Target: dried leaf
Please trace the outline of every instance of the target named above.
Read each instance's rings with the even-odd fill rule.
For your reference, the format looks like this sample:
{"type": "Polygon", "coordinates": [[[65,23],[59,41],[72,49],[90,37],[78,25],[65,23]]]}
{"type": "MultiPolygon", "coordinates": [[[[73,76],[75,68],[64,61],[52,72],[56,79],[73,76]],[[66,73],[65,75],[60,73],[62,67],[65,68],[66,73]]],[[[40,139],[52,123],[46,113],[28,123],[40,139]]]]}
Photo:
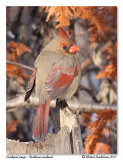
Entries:
{"type": "Polygon", "coordinates": [[[48,15],[46,19],[46,22],[49,21],[50,17],[54,15],[56,22],[60,23],[56,26],[56,28],[64,26],[68,26],[70,25],[70,21],[73,17],[74,14],[75,16],[84,19],[82,20],[89,19],[90,21],[90,25],[95,26],[96,26],[96,27],[98,31],[98,33],[104,34],[103,33],[102,25],[105,23],[102,23],[103,19],[102,19],[100,14],[98,14],[98,12],[99,8],[97,7],[87,7],[86,5],[86,7],[65,6],[53,6],[49,7],[43,7],[42,6],[41,11],[45,8],[45,11],[48,12],[48,15]]]}
{"type": "Polygon", "coordinates": [[[13,132],[16,131],[16,128],[19,123],[22,123],[22,121],[20,120],[16,121],[13,121],[8,124],[7,123],[6,130],[6,136],[7,136],[9,132],[13,132]]]}
{"type": "Polygon", "coordinates": [[[108,144],[102,143],[96,143],[96,148],[95,146],[94,154],[110,154],[110,146],[108,144]]]}
{"type": "Polygon", "coordinates": [[[90,113],[82,113],[83,122],[82,123],[83,126],[88,126],[88,125],[90,122],[90,113]]]}
{"type": "Polygon", "coordinates": [[[106,58],[108,61],[109,59],[109,63],[106,67],[105,65],[104,68],[96,77],[97,79],[104,78],[108,78],[112,80],[113,79],[117,79],[117,43],[116,41],[114,45],[113,43],[111,47],[110,45],[110,47],[106,49],[106,54],[105,52],[106,58]]]}
{"type": "MultiPolygon", "coordinates": [[[[105,110],[98,112],[97,113],[97,120],[93,122],[92,121],[88,127],[88,130],[90,130],[90,134],[86,137],[85,142],[85,153],[88,154],[93,154],[97,151],[96,149],[97,143],[100,143],[101,142],[101,138],[104,133],[104,128],[109,120],[113,120],[116,115],[117,112],[112,110],[109,110],[105,109],[105,110]]],[[[105,143],[106,143],[105,139],[104,142],[105,143]]],[[[101,150],[100,153],[102,153],[101,150]]]]}
{"type": "MultiPolygon", "coordinates": [[[[24,53],[27,52],[31,52],[31,50],[25,45],[19,42],[16,42],[10,41],[7,46],[7,60],[18,62],[19,62],[18,56],[20,56],[24,53]],[[11,52],[8,51],[10,50],[11,52]]],[[[23,84],[23,80],[27,80],[28,78],[28,76],[24,70],[19,68],[20,67],[11,64],[7,64],[6,67],[6,72],[8,77],[12,77],[16,78],[19,83],[22,84],[23,84]]]]}

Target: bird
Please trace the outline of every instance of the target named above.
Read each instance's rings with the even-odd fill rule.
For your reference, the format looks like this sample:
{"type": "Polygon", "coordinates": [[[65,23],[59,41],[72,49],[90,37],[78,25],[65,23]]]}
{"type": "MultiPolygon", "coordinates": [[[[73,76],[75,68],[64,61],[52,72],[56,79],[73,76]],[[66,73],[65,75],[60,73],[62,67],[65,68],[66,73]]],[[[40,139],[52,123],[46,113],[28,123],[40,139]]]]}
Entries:
{"type": "Polygon", "coordinates": [[[56,36],[50,42],[50,43],[45,46],[37,57],[34,64],[35,68],[32,74],[28,83],[26,92],[24,100],[27,101],[29,98],[34,88],[35,88],[36,95],[39,99],[39,104],[37,110],[37,112],[33,129],[33,133],[32,138],[33,138],[35,142],[39,142],[43,140],[46,136],[47,135],[48,121],[49,112],[50,106],[50,102],[55,99],[66,100],[66,101],[73,96],[75,92],[76,92],[80,82],[81,74],[81,67],[79,57],[79,47],[78,47],[72,43],[71,42],[69,37],[62,27],[60,27],[56,36]]]}

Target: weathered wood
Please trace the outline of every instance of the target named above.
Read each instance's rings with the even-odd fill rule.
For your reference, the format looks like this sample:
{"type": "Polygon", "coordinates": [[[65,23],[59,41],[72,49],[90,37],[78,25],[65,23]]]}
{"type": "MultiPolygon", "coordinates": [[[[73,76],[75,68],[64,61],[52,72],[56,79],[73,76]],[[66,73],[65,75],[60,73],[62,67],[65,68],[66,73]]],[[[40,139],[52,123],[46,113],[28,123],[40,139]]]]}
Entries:
{"type": "Polygon", "coordinates": [[[83,154],[84,152],[84,150],[82,140],[80,126],[77,120],[77,118],[76,114],[73,114],[68,107],[66,108],[65,108],[62,110],[60,110],[60,119],[61,129],[64,126],[68,126],[69,128],[69,132],[72,132],[72,147],[71,145],[74,154],[83,154]]]}
{"type": "Polygon", "coordinates": [[[82,140],[81,132],[79,124],[78,123],[77,127],[73,126],[72,129],[72,133],[73,147],[74,154],[84,154],[84,150],[82,140]]]}
{"type": "Polygon", "coordinates": [[[72,154],[70,139],[69,128],[66,126],[65,126],[57,133],[59,134],[48,134],[47,136],[42,142],[38,143],[32,142],[32,141],[27,144],[28,143],[17,141],[7,139],[6,142],[7,143],[6,150],[7,154],[72,154]]]}
{"type": "Polygon", "coordinates": [[[56,134],[48,134],[46,138],[41,142],[39,143],[31,142],[27,143],[16,141],[8,140],[7,138],[7,154],[83,154],[84,152],[81,134],[79,123],[78,123],[76,114],[73,114],[68,107],[61,110],[60,111],[60,124],[61,130],[56,134]]]}

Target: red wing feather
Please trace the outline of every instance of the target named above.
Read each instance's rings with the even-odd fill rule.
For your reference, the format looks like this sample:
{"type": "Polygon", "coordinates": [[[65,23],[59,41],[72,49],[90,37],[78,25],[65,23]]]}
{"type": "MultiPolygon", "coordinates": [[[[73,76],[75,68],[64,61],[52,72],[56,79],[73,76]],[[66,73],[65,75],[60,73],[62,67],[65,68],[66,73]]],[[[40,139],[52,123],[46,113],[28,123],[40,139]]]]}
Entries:
{"type": "Polygon", "coordinates": [[[35,85],[35,79],[36,77],[37,67],[33,72],[28,83],[28,84],[25,97],[24,101],[27,101],[29,98],[32,92],[35,85]]]}
{"type": "Polygon", "coordinates": [[[59,67],[61,68],[59,68],[54,65],[54,67],[52,68],[48,77],[45,84],[45,89],[49,92],[49,96],[51,100],[55,99],[72,81],[76,75],[77,73],[77,66],[76,66],[72,68],[66,68],[66,69],[59,67]]]}

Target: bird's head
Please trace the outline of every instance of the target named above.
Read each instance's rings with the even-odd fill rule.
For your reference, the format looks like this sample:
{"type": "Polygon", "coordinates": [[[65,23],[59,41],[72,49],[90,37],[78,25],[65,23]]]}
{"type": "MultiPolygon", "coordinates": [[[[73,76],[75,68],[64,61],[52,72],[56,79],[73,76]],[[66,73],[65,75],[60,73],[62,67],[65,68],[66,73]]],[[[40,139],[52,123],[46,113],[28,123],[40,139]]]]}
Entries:
{"type": "Polygon", "coordinates": [[[64,28],[59,28],[58,32],[58,36],[62,39],[62,43],[61,41],[60,45],[64,51],[65,53],[70,54],[75,54],[78,53],[76,52],[80,50],[79,47],[78,47],[75,45],[74,45],[71,43],[67,34],[63,29],[64,28]]]}

